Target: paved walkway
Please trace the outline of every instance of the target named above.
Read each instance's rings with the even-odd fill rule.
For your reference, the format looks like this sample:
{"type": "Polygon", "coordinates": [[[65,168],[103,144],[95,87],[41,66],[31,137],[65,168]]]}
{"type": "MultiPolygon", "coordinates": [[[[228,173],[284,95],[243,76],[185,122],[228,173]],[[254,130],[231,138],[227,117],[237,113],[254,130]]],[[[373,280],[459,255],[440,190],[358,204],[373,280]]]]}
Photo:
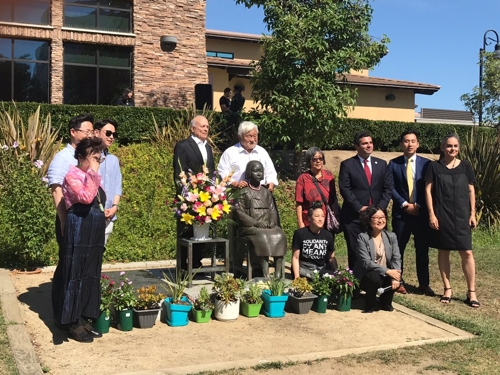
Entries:
{"type": "MultiPolygon", "coordinates": [[[[396,304],[394,313],[380,312],[365,315],[361,311],[361,301],[355,301],[352,311],[345,314],[330,310],[325,314],[310,313],[306,315],[287,314],[284,319],[270,319],[263,316],[252,319],[241,317],[234,323],[211,322],[207,324],[190,323],[185,327],[173,328],[158,322],[152,329],[121,332],[113,329],[101,339],[89,345],[68,341],[65,335],[53,327],[50,304],[50,279],[54,268],[47,267],[41,275],[25,276],[11,276],[7,270],[0,270],[0,296],[6,321],[18,323],[7,327],[9,338],[21,374],[42,374],[40,363],[50,368],[52,374],[66,374],[183,374],[253,366],[267,361],[303,361],[341,356],[446,341],[468,339],[474,336],[466,332],[396,304]],[[82,353],[80,360],[77,353],[82,353]]],[[[171,271],[176,262],[154,262],[105,265],[102,272],[111,273],[125,270],[139,287],[142,277],[145,284],[158,279],[160,267],[171,271]]],[[[201,276],[188,294],[195,294],[200,287],[209,281],[201,276]]]]}

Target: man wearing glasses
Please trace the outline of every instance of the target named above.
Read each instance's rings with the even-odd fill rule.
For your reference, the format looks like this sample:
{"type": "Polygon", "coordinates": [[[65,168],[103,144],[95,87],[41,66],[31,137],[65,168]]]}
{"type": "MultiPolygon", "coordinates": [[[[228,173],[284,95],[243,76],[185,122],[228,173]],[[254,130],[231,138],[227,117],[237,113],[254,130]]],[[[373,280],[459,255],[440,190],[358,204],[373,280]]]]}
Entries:
{"type": "Polygon", "coordinates": [[[116,156],[109,153],[108,149],[116,139],[118,135],[116,131],[118,126],[117,122],[111,119],[104,119],[94,123],[94,134],[96,138],[100,138],[104,147],[103,154],[104,160],[100,166],[99,173],[102,177],[102,182],[106,195],[105,210],[104,212],[106,221],[105,244],[107,243],[109,236],[113,230],[114,222],[118,218],[116,216],[122,194],[122,177],[119,164],[119,160],[116,156]]]}
{"type": "MultiPolygon", "coordinates": [[[[70,143],[62,150],[57,153],[50,164],[48,172],[49,187],[50,187],[56,209],[56,223],[55,227],[57,243],[61,249],[64,245],[64,240],[63,236],[67,213],[63,197],[62,184],[65,177],[69,170],[71,165],[77,166],[78,162],[75,156],[75,150],[77,145],[84,139],[93,137],[93,116],[89,114],[82,114],[71,119],[69,123],[70,143]]],[[[58,297],[52,297],[54,316],[59,316],[58,297]]],[[[60,282],[62,275],[56,272],[53,279],[53,283],[60,282]]],[[[53,293],[57,293],[57,288],[53,289],[53,293]]],[[[69,328],[60,326],[61,330],[69,328]]]]}

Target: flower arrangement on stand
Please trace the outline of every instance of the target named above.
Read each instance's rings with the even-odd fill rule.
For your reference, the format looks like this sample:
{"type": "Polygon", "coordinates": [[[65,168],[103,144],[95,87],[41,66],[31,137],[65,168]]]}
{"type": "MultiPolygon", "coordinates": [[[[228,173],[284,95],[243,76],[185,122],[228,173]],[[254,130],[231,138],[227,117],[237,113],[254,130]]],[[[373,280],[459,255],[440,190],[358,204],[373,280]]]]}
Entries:
{"type": "Polygon", "coordinates": [[[359,287],[359,280],[354,276],[353,271],[348,268],[340,269],[335,272],[333,276],[334,281],[333,282],[334,289],[335,289],[338,296],[337,306],[337,310],[342,311],[350,311],[351,303],[352,296],[355,290],[355,289],[359,287]]]}
{"type": "Polygon", "coordinates": [[[210,224],[219,221],[230,213],[231,207],[229,197],[231,190],[229,187],[229,182],[232,174],[219,181],[215,172],[210,177],[207,167],[203,165],[203,172],[195,174],[181,172],[179,176],[182,187],[182,191],[173,202],[173,206],[174,216],[187,225],[193,225],[193,230],[198,231],[202,226],[205,230],[199,238],[202,239],[208,236],[208,229],[210,224]]]}
{"type": "Polygon", "coordinates": [[[117,328],[123,331],[129,331],[133,329],[133,308],[135,305],[137,298],[134,290],[132,286],[132,281],[125,276],[125,272],[121,271],[120,274],[120,279],[115,290],[113,302],[117,317],[117,328]]]}
{"type": "Polygon", "coordinates": [[[314,303],[312,307],[313,310],[319,313],[325,313],[327,309],[329,298],[333,291],[334,283],[334,279],[332,275],[328,273],[321,274],[317,271],[313,271],[312,276],[311,285],[313,289],[313,292],[318,296],[314,303]]]}

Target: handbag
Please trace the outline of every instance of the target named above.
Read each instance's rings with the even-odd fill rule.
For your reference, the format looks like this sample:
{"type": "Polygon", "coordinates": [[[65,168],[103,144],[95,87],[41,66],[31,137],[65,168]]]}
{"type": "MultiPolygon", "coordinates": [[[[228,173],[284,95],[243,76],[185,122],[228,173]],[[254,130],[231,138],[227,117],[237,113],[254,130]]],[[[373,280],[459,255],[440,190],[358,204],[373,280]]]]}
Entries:
{"type": "Polygon", "coordinates": [[[326,208],[326,229],[331,232],[335,234],[341,233],[342,231],[340,222],[337,218],[331,207],[329,206],[327,201],[320,187],[316,178],[316,177],[312,176],[313,180],[314,183],[322,198],[324,204],[326,208]]]}

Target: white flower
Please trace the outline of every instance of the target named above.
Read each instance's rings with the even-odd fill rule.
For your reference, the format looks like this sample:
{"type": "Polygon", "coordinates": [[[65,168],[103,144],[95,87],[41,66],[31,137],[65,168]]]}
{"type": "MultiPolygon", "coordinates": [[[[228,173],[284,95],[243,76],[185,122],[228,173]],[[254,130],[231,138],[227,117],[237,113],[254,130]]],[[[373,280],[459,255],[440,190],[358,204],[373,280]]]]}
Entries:
{"type": "Polygon", "coordinates": [[[15,141],[12,147],[13,148],[17,148],[19,145],[20,144],[16,141],[15,141]]]}
{"type": "Polygon", "coordinates": [[[6,145],[4,145],[0,147],[4,150],[8,150],[10,148],[6,145]]]}
{"type": "Polygon", "coordinates": [[[43,167],[44,163],[42,160],[37,160],[34,162],[34,166],[39,169],[41,169],[43,167]]]}

